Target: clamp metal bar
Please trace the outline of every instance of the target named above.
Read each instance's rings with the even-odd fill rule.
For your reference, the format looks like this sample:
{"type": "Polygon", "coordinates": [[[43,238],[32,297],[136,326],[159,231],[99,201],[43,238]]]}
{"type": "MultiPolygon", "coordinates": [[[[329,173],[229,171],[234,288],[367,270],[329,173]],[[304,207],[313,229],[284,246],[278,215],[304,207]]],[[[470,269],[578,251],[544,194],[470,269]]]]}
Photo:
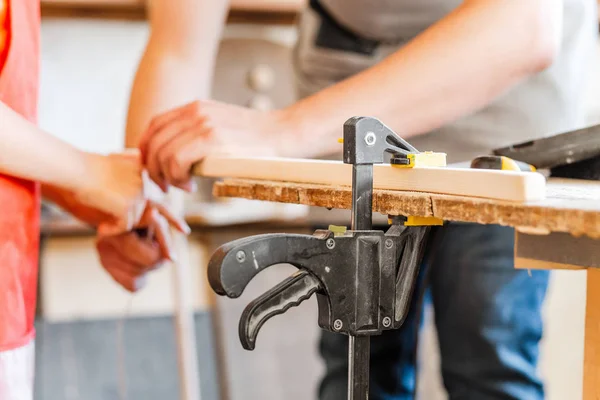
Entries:
{"type": "MultiPolygon", "coordinates": [[[[366,400],[369,398],[370,354],[370,336],[357,336],[349,335],[348,370],[348,400],[366,400]]],[[[373,183],[373,164],[353,164],[352,189],[352,211],[351,230],[372,230],[372,205],[373,183]]],[[[360,284],[358,281],[360,274],[356,274],[357,280],[355,284],[357,289],[360,284]]],[[[358,268],[372,268],[368,265],[363,265],[358,268]]]]}
{"type": "Polygon", "coordinates": [[[349,335],[349,359],[348,400],[367,400],[369,397],[369,374],[370,352],[370,336],[355,336],[349,335]]]}
{"type": "Polygon", "coordinates": [[[351,230],[372,230],[372,208],[373,186],[373,164],[353,164],[352,185],[352,209],[351,230]]]}

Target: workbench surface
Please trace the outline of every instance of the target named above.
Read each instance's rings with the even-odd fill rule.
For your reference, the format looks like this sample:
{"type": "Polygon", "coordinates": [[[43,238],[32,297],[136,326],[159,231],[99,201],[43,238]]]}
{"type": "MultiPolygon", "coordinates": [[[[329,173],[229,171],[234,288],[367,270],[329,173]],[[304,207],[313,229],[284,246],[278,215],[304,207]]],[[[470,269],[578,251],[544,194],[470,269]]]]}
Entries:
{"type": "MultiPolygon", "coordinates": [[[[228,229],[233,227],[237,230],[256,228],[261,229],[265,227],[293,228],[295,229],[307,226],[306,218],[306,211],[304,207],[287,204],[278,204],[276,208],[271,204],[259,202],[255,203],[240,199],[222,199],[216,202],[190,202],[185,205],[184,218],[194,232],[215,232],[228,229]]],[[[47,236],[88,236],[96,233],[94,228],[76,219],[71,215],[50,203],[43,206],[41,220],[41,233],[47,236]]]]}
{"type": "MultiPolygon", "coordinates": [[[[146,19],[146,6],[149,0],[41,0],[41,12],[43,17],[77,17],[115,19],[131,19],[135,20],[146,19]]],[[[240,22],[278,24],[294,24],[298,13],[306,6],[308,0],[230,0],[228,22],[240,22]]]]}
{"type": "MultiPolygon", "coordinates": [[[[527,232],[566,232],[575,235],[585,235],[595,238],[600,238],[600,182],[550,178],[547,183],[545,200],[526,203],[513,203],[504,201],[427,193],[380,190],[375,190],[373,198],[373,210],[382,214],[395,215],[432,216],[449,221],[460,221],[511,226],[527,232]]],[[[351,209],[351,187],[302,184],[282,182],[230,179],[215,183],[212,194],[219,197],[231,197],[343,209],[351,209]]]]}

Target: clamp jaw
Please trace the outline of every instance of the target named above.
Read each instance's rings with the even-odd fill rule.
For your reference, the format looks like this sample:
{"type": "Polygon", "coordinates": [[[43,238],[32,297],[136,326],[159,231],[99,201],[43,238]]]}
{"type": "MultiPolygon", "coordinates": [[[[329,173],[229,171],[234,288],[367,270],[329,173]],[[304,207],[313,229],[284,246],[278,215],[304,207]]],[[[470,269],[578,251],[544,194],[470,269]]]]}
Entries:
{"type": "Polygon", "coordinates": [[[373,164],[383,163],[385,154],[389,152],[393,164],[409,165],[409,156],[420,152],[375,118],[356,117],[348,120],[344,125],[344,139],[343,162],[353,165],[353,206],[352,229],[340,233],[333,230],[317,230],[313,235],[279,234],[258,235],[229,242],[216,250],[209,263],[208,274],[210,285],[217,294],[235,298],[240,296],[249,282],[261,271],[275,264],[288,263],[298,268],[297,272],[249,304],[244,311],[239,321],[239,335],[243,347],[248,350],[254,350],[258,331],[268,319],[280,314],[316,294],[319,313],[318,324],[323,329],[353,336],[368,336],[381,334],[384,330],[400,328],[406,318],[430,226],[405,226],[403,217],[394,217],[392,225],[387,232],[372,230],[372,208],[373,164]]]}
{"type": "Polygon", "coordinates": [[[374,118],[366,117],[352,117],[344,125],[344,140],[343,159],[344,163],[356,165],[368,165],[384,163],[385,154],[387,153],[393,156],[391,163],[395,164],[408,164],[409,155],[419,153],[419,151],[399,136],[388,127],[378,120],[374,118]]]}

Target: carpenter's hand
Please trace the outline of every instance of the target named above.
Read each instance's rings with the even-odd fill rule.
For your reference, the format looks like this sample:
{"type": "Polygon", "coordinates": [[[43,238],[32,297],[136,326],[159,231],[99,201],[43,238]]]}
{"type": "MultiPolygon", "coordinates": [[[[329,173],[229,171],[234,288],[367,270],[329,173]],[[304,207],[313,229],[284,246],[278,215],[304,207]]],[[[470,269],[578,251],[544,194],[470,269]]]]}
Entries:
{"type": "MultiPolygon", "coordinates": [[[[91,153],[87,155],[86,169],[84,173],[88,176],[86,185],[75,190],[70,209],[74,215],[85,214],[85,209],[94,209],[109,216],[111,225],[118,227],[123,231],[129,231],[139,223],[149,203],[146,185],[143,179],[143,169],[138,152],[118,154],[102,155],[91,153]]],[[[165,210],[161,209],[161,213],[165,210]]]]}
{"type": "Polygon", "coordinates": [[[105,269],[117,283],[130,292],[135,292],[142,288],[145,284],[148,272],[160,267],[165,260],[159,244],[148,235],[141,234],[135,231],[113,235],[108,235],[99,233],[96,245],[99,254],[100,260],[105,269]]]}
{"type": "Polygon", "coordinates": [[[86,171],[89,177],[86,187],[80,188],[69,194],[64,195],[59,204],[79,219],[98,227],[98,233],[105,236],[112,235],[118,235],[130,231],[135,228],[144,228],[149,230],[156,242],[163,257],[172,258],[173,252],[169,240],[170,236],[169,227],[171,226],[185,234],[189,233],[189,228],[182,218],[175,215],[157,200],[150,198],[150,181],[143,178],[143,172],[138,152],[131,154],[117,154],[106,156],[90,154],[86,171]]]}
{"type": "Polygon", "coordinates": [[[142,138],[140,145],[142,160],[148,171],[150,178],[166,191],[170,184],[187,191],[193,190],[191,176],[192,166],[208,155],[223,154],[274,156],[280,155],[280,135],[285,128],[279,111],[260,111],[212,101],[196,101],[170,111],[154,118],[142,138]]]}

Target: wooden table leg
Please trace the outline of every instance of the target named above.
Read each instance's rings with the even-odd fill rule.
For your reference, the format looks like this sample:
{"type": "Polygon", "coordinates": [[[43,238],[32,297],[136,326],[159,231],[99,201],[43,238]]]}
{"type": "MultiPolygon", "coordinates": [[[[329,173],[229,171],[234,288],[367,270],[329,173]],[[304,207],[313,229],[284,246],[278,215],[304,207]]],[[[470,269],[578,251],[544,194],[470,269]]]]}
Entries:
{"type": "Polygon", "coordinates": [[[600,269],[596,268],[591,268],[587,270],[587,293],[586,310],[584,347],[584,373],[583,396],[583,400],[600,400],[600,269]]]}
{"type": "MultiPolygon", "coordinates": [[[[194,312],[191,289],[192,282],[190,274],[191,270],[188,241],[187,237],[174,229],[171,229],[177,260],[172,263],[173,275],[173,288],[175,311],[174,319],[178,357],[180,392],[180,400],[201,400],[201,393],[195,327],[194,312]]],[[[184,215],[184,192],[172,189],[168,195],[168,200],[172,210],[178,215],[184,215]]]]}

